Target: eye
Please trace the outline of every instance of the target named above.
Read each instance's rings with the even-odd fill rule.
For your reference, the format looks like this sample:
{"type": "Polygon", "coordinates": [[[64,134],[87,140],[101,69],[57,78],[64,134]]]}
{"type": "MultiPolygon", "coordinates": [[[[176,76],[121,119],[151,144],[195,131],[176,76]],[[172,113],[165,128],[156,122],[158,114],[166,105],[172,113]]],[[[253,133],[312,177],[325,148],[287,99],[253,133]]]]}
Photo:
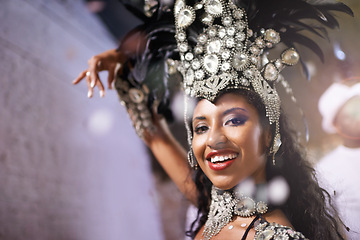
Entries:
{"type": "Polygon", "coordinates": [[[230,119],[225,122],[225,125],[236,126],[242,125],[246,123],[245,122],[249,119],[248,118],[243,116],[241,117],[234,117],[230,119]]]}
{"type": "Polygon", "coordinates": [[[196,126],[194,129],[194,133],[199,134],[205,133],[208,129],[209,128],[205,125],[199,125],[201,126],[196,126]]]}

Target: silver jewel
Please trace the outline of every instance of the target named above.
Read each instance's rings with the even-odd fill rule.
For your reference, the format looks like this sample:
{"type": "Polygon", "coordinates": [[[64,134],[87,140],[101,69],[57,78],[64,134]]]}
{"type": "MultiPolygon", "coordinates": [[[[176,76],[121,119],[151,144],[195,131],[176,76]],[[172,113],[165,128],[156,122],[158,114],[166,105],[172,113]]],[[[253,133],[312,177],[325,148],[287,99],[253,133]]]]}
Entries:
{"type": "Polygon", "coordinates": [[[191,7],[187,6],[185,7],[183,7],[179,12],[176,19],[177,19],[176,24],[178,28],[183,29],[191,25],[195,18],[195,13],[193,9],[191,7]]]}
{"type": "Polygon", "coordinates": [[[286,64],[287,65],[294,65],[298,63],[299,59],[300,58],[298,53],[297,52],[294,48],[291,48],[284,51],[281,56],[282,63],[286,64]]]}
{"type": "Polygon", "coordinates": [[[207,12],[215,17],[219,17],[223,12],[223,8],[222,4],[220,0],[208,0],[207,2],[206,0],[205,8],[206,12],[207,12]]]}
{"type": "MultiPolygon", "coordinates": [[[[205,228],[202,234],[205,240],[208,240],[220,232],[220,230],[228,224],[232,220],[234,216],[238,215],[244,217],[250,217],[258,213],[262,214],[266,213],[267,209],[266,203],[262,202],[257,203],[252,199],[243,195],[237,191],[225,191],[217,188],[213,185],[211,193],[211,200],[210,209],[208,214],[208,218],[205,224],[205,228]],[[261,206],[262,213],[258,212],[258,207],[256,206],[261,206]]],[[[246,227],[246,222],[244,226],[242,223],[241,227],[246,227]]],[[[231,229],[232,224],[228,229],[231,229]]]]}

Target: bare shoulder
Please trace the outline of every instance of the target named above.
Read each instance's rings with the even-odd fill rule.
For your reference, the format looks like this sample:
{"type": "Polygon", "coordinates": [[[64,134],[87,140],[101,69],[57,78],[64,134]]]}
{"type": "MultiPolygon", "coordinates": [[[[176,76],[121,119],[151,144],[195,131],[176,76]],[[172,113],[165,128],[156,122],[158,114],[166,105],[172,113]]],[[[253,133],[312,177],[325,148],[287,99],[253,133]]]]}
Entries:
{"type": "Polygon", "coordinates": [[[264,217],[269,223],[275,223],[292,228],[293,228],[292,224],[290,222],[282,211],[278,209],[276,209],[272,211],[265,214],[264,217]]]}

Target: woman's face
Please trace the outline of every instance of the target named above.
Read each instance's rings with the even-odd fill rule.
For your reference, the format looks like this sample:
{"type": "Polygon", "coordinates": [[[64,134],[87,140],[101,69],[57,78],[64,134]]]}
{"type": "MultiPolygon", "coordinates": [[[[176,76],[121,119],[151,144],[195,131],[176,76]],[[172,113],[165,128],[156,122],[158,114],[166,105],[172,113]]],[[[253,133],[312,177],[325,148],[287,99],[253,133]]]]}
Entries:
{"type": "Polygon", "coordinates": [[[199,165],[203,171],[215,186],[224,190],[232,188],[246,178],[251,177],[257,183],[265,181],[266,143],[270,143],[269,131],[264,132],[256,108],[247,102],[244,96],[233,93],[225,93],[214,103],[204,99],[200,101],[194,109],[193,124],[193,150],[199,165]]]}

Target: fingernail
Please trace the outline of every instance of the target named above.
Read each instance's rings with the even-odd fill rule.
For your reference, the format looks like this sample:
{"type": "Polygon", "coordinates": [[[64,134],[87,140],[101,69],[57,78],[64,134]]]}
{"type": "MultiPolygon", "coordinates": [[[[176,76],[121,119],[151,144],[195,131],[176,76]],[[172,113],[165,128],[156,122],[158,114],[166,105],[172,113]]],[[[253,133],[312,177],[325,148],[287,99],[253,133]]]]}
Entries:
{"type": "Polygon", "coordinates": [[[101,89],[99,93],[101,98],[105,96],[105,92],[102,90],[101,89]]]}
{"type": "Polygon", "coordinates": [[[89,90],[87,95],[89,99],[90,98],[92,97],[92,92],[89,90]]]}
{"type": "Polygon", "coordinates": [[[95,80],[93,78],[91,81],[91,86],[90,84],[91,88],[93,88],[95,87],[95,80]]]}

